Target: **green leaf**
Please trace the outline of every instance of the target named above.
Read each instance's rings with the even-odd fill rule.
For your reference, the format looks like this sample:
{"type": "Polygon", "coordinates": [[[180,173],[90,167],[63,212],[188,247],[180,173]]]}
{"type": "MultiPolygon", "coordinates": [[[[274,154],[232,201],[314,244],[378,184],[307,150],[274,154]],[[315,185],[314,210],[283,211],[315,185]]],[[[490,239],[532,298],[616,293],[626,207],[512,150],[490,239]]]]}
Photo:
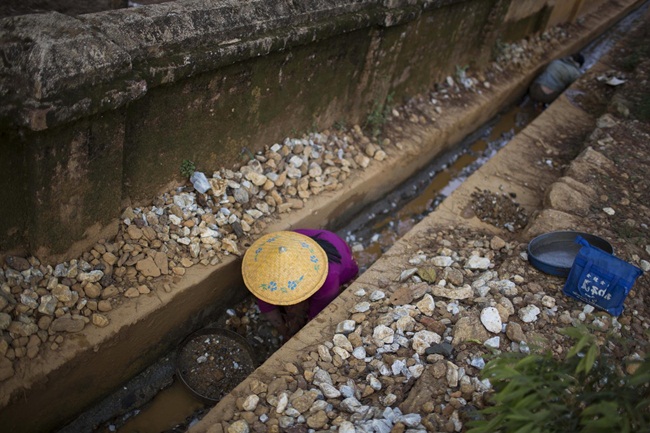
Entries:
{"type": "Polygon", "coordinates": [[[436,283],[437,272],[436,272],[435,268],[431,267],[423,267],[417,269],[417,274],[425,281],[429,283],[436,283]]]}
{"type": "Polygon", "coordinates": [[[598,354],[598,347],[596,344],[592,344],[584,358],[585,362],[585,373],[589,373],[593,367],[597,356],[598,354]]]}

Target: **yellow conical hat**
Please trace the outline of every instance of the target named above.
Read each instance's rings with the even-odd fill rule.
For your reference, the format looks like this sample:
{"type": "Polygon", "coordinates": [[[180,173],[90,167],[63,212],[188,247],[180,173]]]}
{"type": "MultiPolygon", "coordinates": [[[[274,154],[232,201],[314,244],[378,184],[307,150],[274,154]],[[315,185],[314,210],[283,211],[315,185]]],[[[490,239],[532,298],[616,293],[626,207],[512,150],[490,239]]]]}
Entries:
{"type": "Polygon", "coordinates": [[[288,231],[280,231],[265,235],[255,241],[244,255],[242,266],[242,273],[244,281],[247,287],[258,299],[274,305],[291,305],[296,304],[308,298],[321,288],[324,283],[328,273],[328,264],[326,252],[311,238],[299,233],[288,231]]]}

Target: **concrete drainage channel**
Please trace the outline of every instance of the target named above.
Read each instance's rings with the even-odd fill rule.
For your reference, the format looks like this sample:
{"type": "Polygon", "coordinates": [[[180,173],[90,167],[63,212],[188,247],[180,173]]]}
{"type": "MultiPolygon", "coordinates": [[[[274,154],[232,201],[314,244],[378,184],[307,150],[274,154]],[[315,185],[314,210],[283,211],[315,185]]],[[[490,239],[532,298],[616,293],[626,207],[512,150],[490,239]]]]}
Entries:
{"type": "MultiPolygon", "coordinates": [[[[443,198],[491,157],[540,113],[528,100],[510,108],[470,134],[451,150],[433,160],[430,164],[387,195],[384,199],[370,206],[337,232],[353,246],[362,273],[369,267],[406,231],[436,208],[443,198]]],[[[175,352],[164,357],[95,408],[85,413],[58,433],[71,433],[79,431],[156,433],[163,431],[183,431],[197,421],[211,405],[194,396],[175,376],[175,352]],[[111,420],[104,422],[112,413],[111,420]]],[[[253,308],[254,302],[247,298],[235,310],[253,308]]],[[[229,316],[227,312],[219,320],[206,326],[224,326],[229,316]]],[[[255,344],[254,335],[248,335],[248,339],[255,344]]]]}
{"type": "MultiPolygon", "coordinates": [[[[540,113],[529,101],[524,100],[497,116],[469,135],[450,150],[439,156],[400,186],[350,221],[338,231],[353,247],[362,271],[369,267],[405,233],[432,211],[472,173],[486,162],[540,113]]],[[[174,353],[162,358],[99,405],[84,414],[59,432],[96,431],[141,432],[184,431],[200,419],[210,406],[193,396],[178,380],[174,380],[174,353]]],[[[600,37],[582,51],[587,55],[587,67],[593,66],[634,21],[635,16],[631,15],[606,34],[600,37]]],[[[238,309],[250,309],[254,303],[249,299],[239,304],[238,309]]],[[[225,314],[213,324],[223,326],[229,315],[225,314]]]]}

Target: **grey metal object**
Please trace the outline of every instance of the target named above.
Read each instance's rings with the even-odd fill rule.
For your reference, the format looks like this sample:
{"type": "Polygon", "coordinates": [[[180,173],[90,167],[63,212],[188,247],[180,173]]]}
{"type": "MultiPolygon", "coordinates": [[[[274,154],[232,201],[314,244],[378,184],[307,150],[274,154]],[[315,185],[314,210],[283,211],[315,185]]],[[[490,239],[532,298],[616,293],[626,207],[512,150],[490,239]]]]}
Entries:
{"type": "Polygon", "coordinates": [[[609,242],[602,238],[591,234],[574,231],[557,231],[540,235],[533,239],[528,245],[528,260],[534,267],[548,274],[564,277],[568,276],[570,270],[581,246],[575,242],[576,236],[581,236],[593,246],[601,249],[613,255],[613,247],[609,242]]]}

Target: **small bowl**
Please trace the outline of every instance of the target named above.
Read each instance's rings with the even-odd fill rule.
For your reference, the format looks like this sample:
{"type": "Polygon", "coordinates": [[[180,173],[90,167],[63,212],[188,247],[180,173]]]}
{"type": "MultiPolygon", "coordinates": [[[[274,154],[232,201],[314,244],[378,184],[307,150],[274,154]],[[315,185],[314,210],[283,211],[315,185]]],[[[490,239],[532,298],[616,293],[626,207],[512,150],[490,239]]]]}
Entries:
{"type": "Polygon", "coordinates": [[[580,236],[586,240],[592,246],[600,249],[608,253],[613,254],[613,247],[609,242],[602,238],[591,234],[574,231],[557,231],[539,235],[529,242],[527,250],[529,262],[536,268],[545,273],[562,277],[567,277],[575,259],[582,246],[575,242],[576,237],[580,236]]]}

